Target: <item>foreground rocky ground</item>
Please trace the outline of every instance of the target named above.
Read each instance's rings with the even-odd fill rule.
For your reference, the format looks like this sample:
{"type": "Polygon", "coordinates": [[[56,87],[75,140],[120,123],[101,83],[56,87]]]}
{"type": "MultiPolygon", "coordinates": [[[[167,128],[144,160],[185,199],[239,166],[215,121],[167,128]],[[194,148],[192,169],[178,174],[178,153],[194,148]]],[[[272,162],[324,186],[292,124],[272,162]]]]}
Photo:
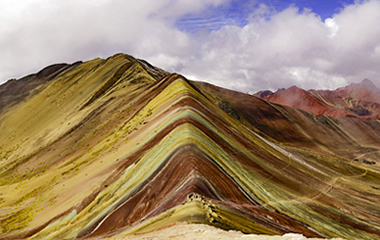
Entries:
{"type": "MultiPolygon", "coordinates": [[[[321,238],[307,238],[300,234],[295,234],[291,233],[280,236],[259,235],[251,234],[244,234],[238,231],[226,231],[208,225],[200,224],[178,224],[169,227],[157,230],[153,232],[142,234],[136,234],[124,236],[120,236],[109,238],[111,240],[159,240],[170,239],[197,240],[201,239],[210,240],[228,240],[233,239],[256,240],[321,240],[321,238]]],[[[332,240],[343,240],[340,238],[335,238],[332,240]]]]}

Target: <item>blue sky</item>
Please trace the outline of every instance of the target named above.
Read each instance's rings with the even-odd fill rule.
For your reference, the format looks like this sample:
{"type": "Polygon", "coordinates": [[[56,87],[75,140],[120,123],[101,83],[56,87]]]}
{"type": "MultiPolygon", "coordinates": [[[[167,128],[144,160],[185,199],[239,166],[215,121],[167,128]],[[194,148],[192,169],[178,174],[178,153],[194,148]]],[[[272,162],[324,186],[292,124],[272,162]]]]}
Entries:
{"type": "Polygon", "coordinates": [[[261,4],[269,6],[279,13],[290,6],[294,6],[299,8],[299,11],[304,11],[305,8],[310,10],[320,16],[322,20],[330,18],[335,14],[340,12],[344,6],[354,3],[354,0],[273,0],[260,0],[256,1],[248,0],[235,0],[222,5],[214,7],[210,7],[199,13],[188,14],[180,18],[176,23],[176,27],[182,31],[195,32],[202,29],[206,29],[210,31],[220,29],[222,26],[234,24],[243,27],[248,23],[247,19],[252,12],[261,4]]]}
{"type": "Polygon", "coordinates": [[[40,0],[0,0],[0,83],[32,73],[54,63],[84,61],[100,57],[105,58],[120,52],[126,53],[148,61],[152,64],[171,72],[177,72],[191,79],[205,81],[227,88],[250,93],[265,89],[275,90],[293,85],[308,89],[333,89],[368,78],[380,87],[380,0],[340,0],[336,1],[318,0],[141,0],[68,0],[62,1],[40,0]]]}

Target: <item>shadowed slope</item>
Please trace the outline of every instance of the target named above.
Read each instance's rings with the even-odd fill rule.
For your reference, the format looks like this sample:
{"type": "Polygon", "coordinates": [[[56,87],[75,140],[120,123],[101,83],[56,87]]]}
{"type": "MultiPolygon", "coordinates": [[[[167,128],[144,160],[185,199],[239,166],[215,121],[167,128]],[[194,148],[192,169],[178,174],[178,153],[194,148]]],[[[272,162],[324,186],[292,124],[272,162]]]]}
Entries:
{"type": "Polygon", "coordinates": [[[236,229],[248,233],[278,234],[297,232],[309,237],[336,237],[370,239],[380,236],[379,190],[380,186],[377,160],[379,156],[380,126],[378,121],[353,119],[318,118],[309,113],[269,103],[251,96],[202,83],[189,81],[175,73],[161,78],[166,73],[130,56],[120,54],[105,60],[97,59],[83,64],[59,76],[43,86],[42,90],[27,101],[13,106],[14,114],[6,117],[0,122],[1,134],[0,233],[2,238],[56,239],[101,237],[150,231],[180,222],[205,223],[224,229],[236,229]]]}
{"type": "Polygon", "coordinates": [[[74,67],[81,64],[81,62],[78,62],[71,65],[65,64],[56,64],[45,68],[36,74],[32,74],[24,77],[18,80],[12,79],[1,85],[0,86],[0,114],[5,115],[3,111],[9,105],[22,101],[28,97],[38,92],[40,86],[45,84],[56,77],[57,75],[74,67]]]}

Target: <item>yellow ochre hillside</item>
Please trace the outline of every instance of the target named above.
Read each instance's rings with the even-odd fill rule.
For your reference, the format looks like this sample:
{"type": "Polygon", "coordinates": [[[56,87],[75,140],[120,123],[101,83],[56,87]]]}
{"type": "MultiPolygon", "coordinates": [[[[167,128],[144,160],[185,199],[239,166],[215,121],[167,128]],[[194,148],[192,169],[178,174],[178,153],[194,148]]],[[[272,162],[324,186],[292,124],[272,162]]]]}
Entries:
{"type": "Polygon", "coordinates": [[[207,224],[224,230],[236,230],[252,234],[281,235],[288,233],[297,233],[316,238],[377,239],[380,235],[380,120],[355,117],[335,117],[318,115],[291,107],[279,105],[250,95],[221,88],[203,82],[191,81],[178,74],[172,74],[126,54],[118,54],[108,58],[70,64],[57,64],[18,80],[11,80],[0,86],[0,239],[61,239],[125,237],[166,228],[173,225],[186,223],[207,224]]]}

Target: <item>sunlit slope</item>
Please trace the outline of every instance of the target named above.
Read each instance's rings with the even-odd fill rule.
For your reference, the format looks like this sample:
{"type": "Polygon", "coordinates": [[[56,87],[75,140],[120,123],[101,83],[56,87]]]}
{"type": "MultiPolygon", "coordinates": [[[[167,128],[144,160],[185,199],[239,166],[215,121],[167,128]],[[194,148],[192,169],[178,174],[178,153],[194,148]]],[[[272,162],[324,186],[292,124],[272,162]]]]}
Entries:
{"type": "Polygon", "coordinates": [[[343,237],[349,239],[374,239],[380,235],[379,206],[380,184],[377,160],[379,156],[380,136],[380,122],[354,119],[317,118],[312,114],[270,103],[245,94],[218,88],[207,84],[189,81],[179,75],[167,73],[126,55],[119,54],[106,60],[99,59],[81,64],[60,74],[44,86],[42,90],[25,101],[12,106],[13,113],[1,118],[0,234],[1,238],[61,239],[87,237],[101,237],[150,231],[180,222],[204,223],[225,229],[236,229],[248,233],[279,234],[296,231],[310,237],[343,237]]]}
{"type": "MultiPolygon", "coordinates": [[[[3,233],[8,232],[28,226],[32,228],[61,213],[61,209],[43,211],[41,210],[59,200],[56,193],[64,192],[56,186],[61,179],[66,178],[69,183],[59,185],[73,191],[62,195],[62,200],[68,209],[91,193],[95,189],[89,189],[83,192],[75,190],[75,179],[69,175],[77,171],[75,159],[87,152],[92,162],[101,151],[91,153],[91,148],[98,144],[99,140],[112,128],[109,124],[118,121],[111,116],[123,114],[114,109],[120,107],[134,106],[131,99],[139,101],[141,90],[167,73],[154,69],[149,69],[145,62],[141,62],[129,56],[119,54],[106,60],[96,59],[82,64],[62,73],[41,88],[38,94],[6,110],[8,114],[2,117],[0,125],[0,173],[2,216],[1,224],[3,233]],[[112,99],[117,104],[114,108],[106,109],[112,99]],[[104,96],[113,92],[111,97],[104,96]],[[74,194],[74,198],[67,194],[74,194]],[[97,99],[92,98],[97,95],[97,99]]],[[[125,114],[134,115],[142,102],[135,107],[125,114]]],[[[93,187],[97,188],[100,183],[94,183],[93,187]]]]}

